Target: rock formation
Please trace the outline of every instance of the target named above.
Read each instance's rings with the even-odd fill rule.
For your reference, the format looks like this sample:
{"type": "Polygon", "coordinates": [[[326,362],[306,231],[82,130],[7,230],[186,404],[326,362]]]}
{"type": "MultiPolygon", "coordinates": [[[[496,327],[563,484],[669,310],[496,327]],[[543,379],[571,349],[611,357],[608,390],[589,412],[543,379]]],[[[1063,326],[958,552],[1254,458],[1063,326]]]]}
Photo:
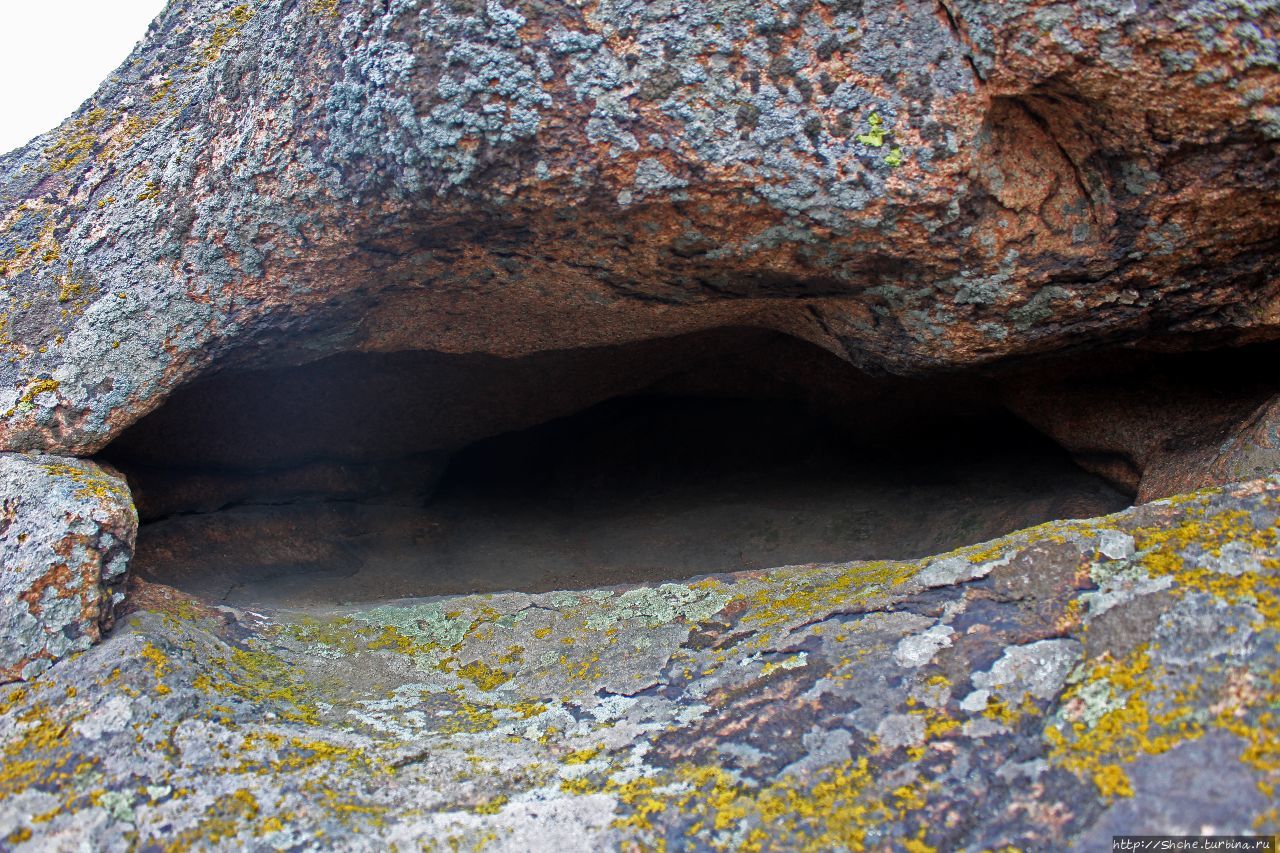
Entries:
{"type": "Polygon", "coordinates": [[[315,615],[218,611],[158,586],[134,584],[130,613],[103,643],[26,685],[0,692],[5,765],[0,781],[0,825],[8,844],[95,848],[348,849],[447,847],[494,849],[1061,849],[1069,839],[1088,851],[1109,846],[1112,833],[1275,831],[1280,653],[1279,481],[1273,479],[1083,522],[1053,524],[928,560],[796,567],[619,590],[464,596],[315,615]]]}
{"type": "MultiPolygon", "coordinates": [[[[273,848],[452,845],[757,849],[1056,847],[1125,831],[1277,831],[1278,489],[1280,402],[1271,364],[1280,342],[1280,10],[1271,0],[1076,3],[879,0],[513,2],[494,0],[173,0],[123,66],[66,123],[0,159],[0,678],[0,694],[0,846],[273,848]],[[578,593],[535,589],[309,611],[238,609],[170,589],[185,576],[243,569],[244,553],[273,551],[282,563],[326,565],[339,540],[371,536],[363,518],[420,544],[421,508],[484,440],[638,398],[754,401],[819,417],[872,459],[999,436],[1012,416],[1040,431],[1100,481],[1045,482],[1036,513],[1094,516],[1135,498],[1142,506],[1092,521],[1059,521],[935,557],[828,562],[730,573],[583,577],[578,593]],[[136,541],[145,579],[126,580],[136,541]],[[123,596],[132,613],[103,639],[123,596]]],[[[1045,519],[1031,511],[944,522],[979,539],[1045,519]]],[[[915,542],[954,544],[921,512],[915,542]]]]}
{"type": "Polygon", "coordinates": [[[694,9],[621,3],[506,6],[476,2],[282,3],[177,3],[166,10],[126,65],[65,125],[0,160],[0,247],[6,285],[0,447],[91,454],[184,383],[226,365],[273,367],[343,351],[429,350],[513,356],[634,341],[732,325],[771,328],[824,346],[870,372],[915,373],[1107,343],[1217,346],[1274,337],[1278,121],[1274,13],[1267,4],[1186,2],[1153,10],[1103,2],[1072,8],[1024,3],[744,3],[694,9]]]}
{"type": "Polygon", "coordinates": [[[65,655],[89,648],[111,624],[114,607],[124,598],[124,591],[138,520],[124,479],[90,462],[69,458],[0,454],[0,540],[3,544],[3,566],[0,578],[0,681],[33,678],[65,655]]]}

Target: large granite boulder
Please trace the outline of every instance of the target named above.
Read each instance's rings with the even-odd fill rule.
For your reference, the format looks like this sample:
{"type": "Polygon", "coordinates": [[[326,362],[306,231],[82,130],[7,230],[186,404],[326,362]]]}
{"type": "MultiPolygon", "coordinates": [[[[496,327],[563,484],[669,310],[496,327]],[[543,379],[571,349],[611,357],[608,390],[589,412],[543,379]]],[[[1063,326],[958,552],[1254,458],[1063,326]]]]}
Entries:
{"type": "Polygon", "coordinates": [[[861,850],[1109,849],[1112,833],[1276,833],[1280,672],[1280,480],[1272,479],[1155,503],[1101,519],[1048,525],[923,561],[802,566],[648,586],[532,595],[517,593],[407,601],[312,615],[213,608],[155,585],[134,588],[133,610],[104,642],[26,685],[0,688],[0,837],[10,849],[548,849],[861,850]]]}
{"type": "Polygon", "coordinates": [[[732,325],[770,328],[810,341],[871,372],[917,373],[1118,341],[1187,348],[1275,338],[1280,124],[1277,12],[1270,3],[817,2],[561,3],[193,0],[170,4],[129,59],[64,125],[0,159],[0,449],[92,454],[188,380],[225,365],[275,367],[344,351],[430,350],[507,356],[631,342],[732,325]]]}

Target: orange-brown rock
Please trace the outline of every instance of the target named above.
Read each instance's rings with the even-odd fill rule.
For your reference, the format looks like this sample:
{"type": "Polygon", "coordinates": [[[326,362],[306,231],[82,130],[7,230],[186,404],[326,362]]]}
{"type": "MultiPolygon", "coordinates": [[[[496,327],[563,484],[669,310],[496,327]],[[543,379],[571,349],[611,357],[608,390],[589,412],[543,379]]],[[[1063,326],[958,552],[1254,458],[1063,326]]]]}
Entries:
{"type": "Polygon", "coordinates": [[[870,372],[925,373],[1124,341],[1192,348],[1276,337],[1280,97],[1276,10],[1267,3],[856,2],[531,4],[487,2],[173,3],[127,61],[67,123],[0,160],[0,448],[93,454],[182,384],[226,366],[278,367],[347,351],[427,350],[509,356],[637,341],[732,325],[769,328],[809,341],[870,372]]]}
{"type": "Polygon", "coordinates": [[[1079,358],[1065,363],[1024,368],[1003,377],[1000,394],[1010,409],[1069,450],[1079,464],[1126,488],[1142,502],[1196,490],[1211,485],[1264,476],[1280,468],[1280,446],[1275,432],[1280,425],[1271,366],[1277,353],[1273,347],[1257,346],[1238,350],[1175,354],[1129,353],[1122,357],[1115,352],[1079,358]]]}

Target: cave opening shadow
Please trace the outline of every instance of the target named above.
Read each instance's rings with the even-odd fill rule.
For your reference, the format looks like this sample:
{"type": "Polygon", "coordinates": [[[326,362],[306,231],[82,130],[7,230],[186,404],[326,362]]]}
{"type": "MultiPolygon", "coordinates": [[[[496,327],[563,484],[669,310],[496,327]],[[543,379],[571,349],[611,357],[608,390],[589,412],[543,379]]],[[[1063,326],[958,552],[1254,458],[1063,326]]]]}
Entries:
{"type": "Polygon", "coordinates": [[[1062,449],[1010,416],[993,415],[906,437],[902,444],[861,443],[837,423],[777,400],[641,396],[608,401],[580,414],[524,431],[481,441],[454,456],[431,505],[446,521],[447,552],[470,563],[463,574],[503,584],[502,566],[519,565],[522,576],[546,578],[540,588],[581,587],[817,562],[919,558],[988,539],[1046,520],[1103,514],[1128,506],[1131,501],[1108,484],[1077,467],[1062,449]]]}
{"type": "Polygon", "coordinates": [[[915,386],[894,379],[878,384],[821,350],[788,337],[751,332],[562,358],[500,361],[419,353],[341,356],[299,367],[231,374],[181,390],[103,454],[129,476],[143,518],[134,565],[139,575],[218,603],[251,608],[319,608],[423,596],[515,590],[533,592],[679,580],[706,574],[819,562],[918,558],[989,539],[1048,520],[1099,516],[1128,506],[1132,499],[1076,465],[1060,447],[953,378],[915,386]]]}

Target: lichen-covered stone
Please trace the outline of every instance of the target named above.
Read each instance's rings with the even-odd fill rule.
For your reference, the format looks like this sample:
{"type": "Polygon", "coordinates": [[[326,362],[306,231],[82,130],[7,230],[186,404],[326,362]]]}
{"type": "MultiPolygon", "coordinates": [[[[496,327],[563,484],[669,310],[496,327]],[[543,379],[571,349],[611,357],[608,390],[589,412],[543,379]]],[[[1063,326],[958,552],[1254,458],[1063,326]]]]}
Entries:
{"type": "Polygon", "coordinates": [[[0,682],[32,678],[66,655],[88,649],[111,624],[114,607],[122,600],[138,519],[124,479],[100,466],[83,460],[36,455],[0,454],[0,682]]]}
{"type": "Polygon", "coordinates": [[[811,341],[872,372],[919,373],[1120,340],[1183,346],[1276,338],[1280,83],[1275,54],[1280,16],[1273,2],[934,2],[930,0],[540,3],[440,0],[190,0],[170,4],[126,63],[63,125],[0,159],[0,448],[91,454],[182,384],[227,364],[281,365],[346,351],[422,349],[507,356],[642,340],[732,325],[773,329],[811,341]]]}
{"type": "MultiPolygon", "coordinates": [[[[450,597],[317,614],[219,608],[135,581],[131,616],[95,646],[120,594],[137,519],[123,482],[95,464],[13,451],[92,455],[192,381],[237,368],[285,368],[340,354],[421,351],[514,359],[752,326],[808,341],[868,374],[930,374],[1125,342],[1152,350],[1219,348],[1279,339],[1280,8],[1274,3],[920,0],[503,2],[499,0],[187,0],[170,3],[136,50],[74,117],[0,161],[0,681],[39,678],[0,689],[0,845],[6,849],[611,848],[787,849],[1052,849],[1125,831],[1277,832],[1280,776],[1280,480],[1266,478],[1153,503],[1104,519],[1050,524],[923,561],[796,566],[645,587],[450,597]]],[[[1052,388],[1042,373],[998,389],[1012,408],[1144,499],[1275,470],[1279,414],[1271,377],[1222,403],[1212,381],[1171,405],[1163,387],[1052,388]]],[[[159,504],[187,507],[186,488],[217,504],[246,495],[334,495],[331,459],[304,471],[272,468],[273,456],[239,480],[177,483],[159,504]]],[[[662,377],[612,378],[565,410],[662,377]]]]}
{"type": "Polygon", "coordinates": [[[1280,766],[1280,478],[1156,502],[1106,518],[1050,524],[923,561],[799,566],[639,588],[462,596],[311,614],[214,609],[162,587],[135,583],[133,611],[104,642],[26,684],[0,689],[0,837],[7,848],[389,849],[404,848],[531,849],[890,850],[1089,849],[1118,831],[1276,833],[1280,766]],[[1104,587],[1113,590],[1106,609],[1086,603],[1104,587]],[[1104,627],[1117,616],[1129,618],[1128,635],[1104,627]]]}

